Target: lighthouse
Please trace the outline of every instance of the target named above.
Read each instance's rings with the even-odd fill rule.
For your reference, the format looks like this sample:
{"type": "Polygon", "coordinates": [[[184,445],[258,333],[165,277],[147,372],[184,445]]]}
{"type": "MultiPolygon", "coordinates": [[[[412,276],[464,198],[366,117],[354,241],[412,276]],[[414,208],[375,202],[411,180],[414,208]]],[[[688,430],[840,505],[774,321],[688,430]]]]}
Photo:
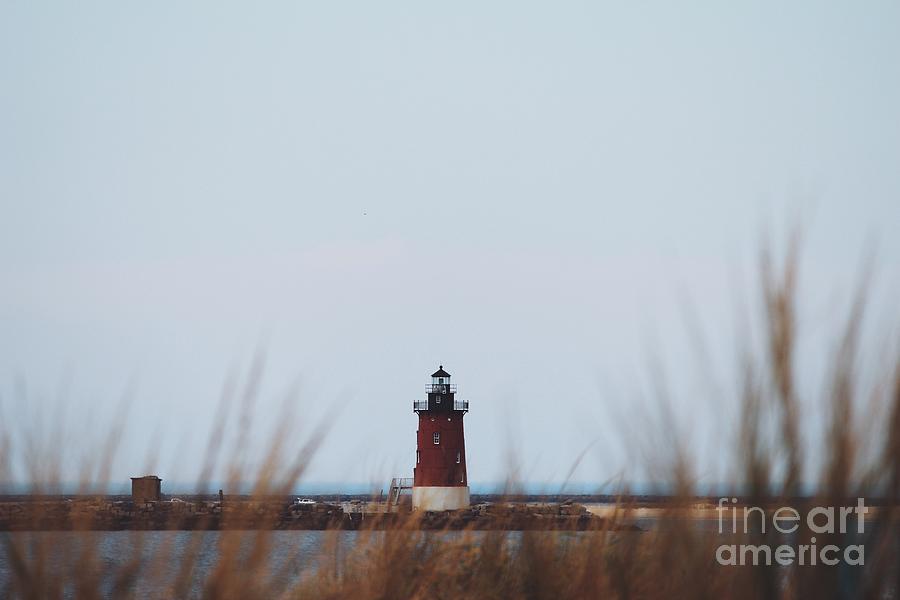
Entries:
{"type": "Polygon", "coordinates": [[[468,401],[456,400],[456,385],[450,382],[450,374],[441,367],[431,375],[433,383],[426,385],[426,399],[414,401],[413,410],[418,416],[417,446],[412,495],[413,510],[442,511],[469,507],[470,499],[466,467],[466,459],[463,422],[463,417],[468,411],[468,401]]]}

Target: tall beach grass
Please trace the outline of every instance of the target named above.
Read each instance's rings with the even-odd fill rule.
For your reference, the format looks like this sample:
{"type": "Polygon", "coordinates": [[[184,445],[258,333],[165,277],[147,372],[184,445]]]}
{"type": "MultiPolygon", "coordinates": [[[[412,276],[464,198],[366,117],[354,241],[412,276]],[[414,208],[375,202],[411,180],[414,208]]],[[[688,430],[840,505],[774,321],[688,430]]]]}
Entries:
{"type": "MultiPolygon", "coordinates": [[[[817,544],[866,544],[865,565],[723,566],[716,561],[716,550],[726,540],[752,544],[808,543],[815,534],[804,524],[790,537],[756,523],[751,532],[728,537],[685,516],[696,502],[696,469],[677,436],[655,458],[676,482],[673,494],[660,510],[660,525],[643,532],[622,531],[618,526],[632,521],[632,506],[624,500],[596,530],[584,532],[432,532],[419,529],[420,514],[408,513],[389,531],[361,530],[351,547],[341,542],[341,532],[327,532],[317,558],[304,565],[275,565],[270,559],[275,537],[264,525],[277,518],[275,507],[261,502],[257,530],[224,530],[217,535],[213,564],[198,564],[208,537],[196,531],[185,548],[168,543],[148,545],[140,532],[134,532],[133,553],[112,567],[98,555],[98,535],[86,521],[71,524],[80,536],[1,533],[2,550],[10,575],[0,596],[22,598],[97,597],[134,598],[136,581],[149,581],[160,597],[386,599],[411,598],[431,599],[696,598],[894,598],[900,595],[900,362],[895,344],[873,386],[861,385],[859,369],[867,287],[861,284],[843,322],[838,324],[836,346],[820,349],[830,365],[817,405],[827,455],[814,461],[801,433],[804,416],[797,379],[797,254],[792,248],[781,262],[766,254],[761,261],[759,293],[764,312],[764,352],[742,352],[741,381],[734,394],[725,398],[737,416],[733,474],[740,483],[740,503],[765,507],[792,506],[802,513],[814,506],[841,506],[862,497],[878,508],[862,537],[853,531],[820,536],[817,544]]],[[[201,480],[226,461],[230,482],[246,481],[249,472],[239,452],[220,447],[228,407],[237,403],[242,435],[247,435],[262,369],[254,368],[245,386],[227,385],[205,456],[201,480]]],[[[253,495],[259,499],[291,493],[328,430],[320,426],[309,436],[301,452],[287,456],[284,443],[294,432],[280,429],[254,479],[253,495]]],[[[42,456],[31,460],[35,482],[59,476],[58,457],[42,456]]],[[[0,481],[8,478],[14,448],[11,433],[0,426],[0,481]]],[[[110,459],[102,457],[84,474],[85,485],[108,476],[110,459]]],[[[112,456],[120,431],[111,433],[104,457],[112,456]]]]}

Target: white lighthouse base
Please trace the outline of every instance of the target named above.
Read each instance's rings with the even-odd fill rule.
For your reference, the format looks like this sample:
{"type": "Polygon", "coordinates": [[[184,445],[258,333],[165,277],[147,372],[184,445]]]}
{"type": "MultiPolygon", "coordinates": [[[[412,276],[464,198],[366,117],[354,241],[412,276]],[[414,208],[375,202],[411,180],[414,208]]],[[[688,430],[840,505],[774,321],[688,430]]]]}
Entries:
{"type": "Polygon", "coordinates": [[[435,511],[455,510],[470,507],[470,495],[468,486],[453,486],[451,487],[413,487],[412,494],[412,510],[435,511]]]}

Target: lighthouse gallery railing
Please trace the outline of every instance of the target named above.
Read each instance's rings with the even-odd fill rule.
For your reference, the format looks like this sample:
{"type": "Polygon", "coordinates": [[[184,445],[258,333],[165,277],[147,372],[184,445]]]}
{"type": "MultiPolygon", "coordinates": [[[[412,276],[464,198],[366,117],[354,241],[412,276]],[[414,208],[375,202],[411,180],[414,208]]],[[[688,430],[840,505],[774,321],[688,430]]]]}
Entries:
{"type": "MultiPolygon", "coordinates": [[[[453,406],[453,410],[460,411],[469,411],[469,400],[458,400],[454,399],[453,406]]],[[[414,400],[413,405],[413,411],[422,411],[429,410],[428,401],[426,400],[414,400]]]]}
{"type": "Polygon", "coordinates": [[[437,393],[441,394],[446,393],[456,393],[457,389],[457,384],[426,384],[425,389],[426,393],[437,393]]]}

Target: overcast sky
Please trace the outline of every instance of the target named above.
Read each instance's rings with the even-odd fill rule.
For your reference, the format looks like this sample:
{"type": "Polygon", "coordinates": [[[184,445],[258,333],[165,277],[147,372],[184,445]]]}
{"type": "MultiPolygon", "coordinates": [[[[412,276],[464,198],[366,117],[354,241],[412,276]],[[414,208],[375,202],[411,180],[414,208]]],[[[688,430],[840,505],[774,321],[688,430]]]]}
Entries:
{"type": "Polygon", "coordinates": [[[722,432],[714,392],[698,388],[694,374],[715,370],[728,390],[739,314],[754,295],[755,262],[763,232],[779,240],[792,222],[803,225],[804,340],[840,318],[867,242],[877,249],[872,330],[895,340],[900,290],[900,5],[894,2],[227,3],[93,2],[53,3],[26,1],[0,5],[0,418],[18,432],[62,421],[64,432],[42,438],[69,454],[90,453],[125,397],[132,398],[111,478],[124,481],[152,466],[166,482],[196,478],[221,391],[229,375],[244,380],[255,353],[266,357],[256,408],[261,415],[245,449],[251,454],[270,443],[265,430],[287,398],[308,428],[335,406],[330,433],[307,475],[308,481],[385,484],[392,475],[412,475],[416,422],[410,406],[440,362],[451,372],[471,410],[466,419],[470,482],[483,484],[505,478],[511,450],[528,481],[562,482],[584,448],[591,448],[572,478],[591,483],[633,472],[630,445],[653,426],[639,407],[649,366],[655,359],[666,368],[676,405],[698,429],[722,432]],[[699,366],[684,315],[693,314],[706,335],[711,358],[699,366]]]}

